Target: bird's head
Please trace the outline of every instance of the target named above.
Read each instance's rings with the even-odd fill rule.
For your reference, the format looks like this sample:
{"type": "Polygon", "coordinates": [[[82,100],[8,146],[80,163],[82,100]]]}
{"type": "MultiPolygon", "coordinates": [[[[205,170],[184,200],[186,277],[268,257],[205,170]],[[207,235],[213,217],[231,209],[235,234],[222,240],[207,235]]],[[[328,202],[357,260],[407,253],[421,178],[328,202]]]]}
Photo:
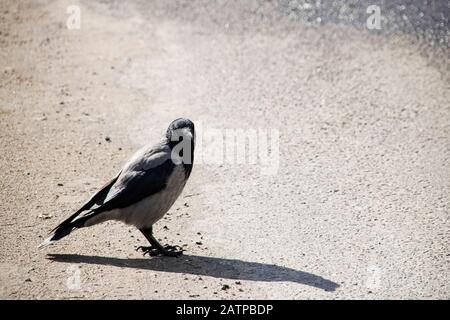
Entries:
{"type": "Polygon", "coordinates": [[[173,121],[169,126],[167,130],[166,135],[167,142],[169,146],[172,150],[172,160],[178,161],[179,160],[185,164],[189,165],[193,164],[194,157],[195,135],[195,131],[193,122],[188,119],[184,118],[180,118],[173,121]]]}
{"type": "Polygon", "coordinates": [[[183,140],[186,139],[193,141],[195,140],[195,134],[194,123],[190,120],[186,118],[179,118],[173,121],[172,121],[167,130],[166,136],[169,141],[179,142],[181,140],[180,138],[181,136],[183,140]]]}

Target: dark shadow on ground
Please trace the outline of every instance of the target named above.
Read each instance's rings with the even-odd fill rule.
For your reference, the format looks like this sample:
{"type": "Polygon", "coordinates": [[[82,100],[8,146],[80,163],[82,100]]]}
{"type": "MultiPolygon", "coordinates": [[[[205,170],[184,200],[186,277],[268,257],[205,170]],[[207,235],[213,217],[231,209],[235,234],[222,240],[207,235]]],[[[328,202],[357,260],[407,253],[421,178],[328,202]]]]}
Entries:
{"type": "Polygon", "coordinates": [[[228,279],[273,282],[271,281],[288,282],[294,282],[322,289],[326,291],[333,291],[340,286],[334,282],[313,274],[276,265],[245,261],[234,259],[226,259],[192,255],[183,255],[177,258],[159,257],[151,258],[129,259],[71,254],[49,254],[48,259],[59,262],[81,263],[113,266],[167,272],[182,273],[228,279]]]}

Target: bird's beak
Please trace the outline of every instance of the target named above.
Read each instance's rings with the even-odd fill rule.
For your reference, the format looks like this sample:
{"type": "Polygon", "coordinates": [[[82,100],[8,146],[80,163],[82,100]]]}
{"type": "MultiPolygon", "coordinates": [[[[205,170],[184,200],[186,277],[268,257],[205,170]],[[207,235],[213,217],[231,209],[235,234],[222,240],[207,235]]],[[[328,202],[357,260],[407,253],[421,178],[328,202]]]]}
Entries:
{"type": "Polygon", "coordinates": [[[196,141],[195,140],[195,133],[193,136],[193,134],[190,130],[186,129],[185,130],[184,134],[188,139],[196,141]]]}

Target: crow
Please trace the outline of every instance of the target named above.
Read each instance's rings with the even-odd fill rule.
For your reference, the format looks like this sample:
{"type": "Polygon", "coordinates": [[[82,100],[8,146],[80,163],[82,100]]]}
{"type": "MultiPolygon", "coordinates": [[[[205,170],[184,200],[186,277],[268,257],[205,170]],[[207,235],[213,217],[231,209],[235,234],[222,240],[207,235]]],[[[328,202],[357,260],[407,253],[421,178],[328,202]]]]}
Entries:
{"type": "Polygon", "coordinates": [[[94,225],[109,220],[117,220],[137,227],[151,244],[146,247],[142,246],[137,248],[152,256],[160,255],[171,256],[179,256],[184,251],[178,246],[162,245],[154,238],[152,229],[153,224],[163,217],[180,195],[191,173],[194,159],[195,131],[193,122],[185,118],[179,118],[172,122],[160,142],[152,146],[147,146],[137,151],[114,178],[102,188],[76,212],[52,230],[50,236],[40,244],[40,248],[50,245],[68,235],[74,230],[94,225]]]}

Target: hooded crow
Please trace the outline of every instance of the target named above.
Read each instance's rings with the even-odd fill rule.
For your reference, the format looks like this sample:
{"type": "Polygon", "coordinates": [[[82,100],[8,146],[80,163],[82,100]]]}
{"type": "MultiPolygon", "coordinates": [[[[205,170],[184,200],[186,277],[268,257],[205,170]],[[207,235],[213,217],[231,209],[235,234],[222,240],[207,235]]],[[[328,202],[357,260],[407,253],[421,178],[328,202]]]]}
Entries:
{"type": "Polygon", "coordinates": [[[152,231],[153,224],[163,217],[173,204],[181,193],[190,175],[193,166],[195,139],[194,123],[188,119],[180,118],[173,121],[169,126],[163,139],[157,144],[153,146],[147,146],[136,152],[115,177],[101,189],[75,213],[51,231],[51,235],[39,246],[41,247],[49,245],[68,235],[73,231],[80,228],[87,227],[109,220],[118,220],[134,226],[139,229],[150,243],[150,247],[139,247],[144,253],[153,256],[157,255],[176,256],[182,253],[182,249],[177,246],[161,245],[154,237],[152,231]]]}

